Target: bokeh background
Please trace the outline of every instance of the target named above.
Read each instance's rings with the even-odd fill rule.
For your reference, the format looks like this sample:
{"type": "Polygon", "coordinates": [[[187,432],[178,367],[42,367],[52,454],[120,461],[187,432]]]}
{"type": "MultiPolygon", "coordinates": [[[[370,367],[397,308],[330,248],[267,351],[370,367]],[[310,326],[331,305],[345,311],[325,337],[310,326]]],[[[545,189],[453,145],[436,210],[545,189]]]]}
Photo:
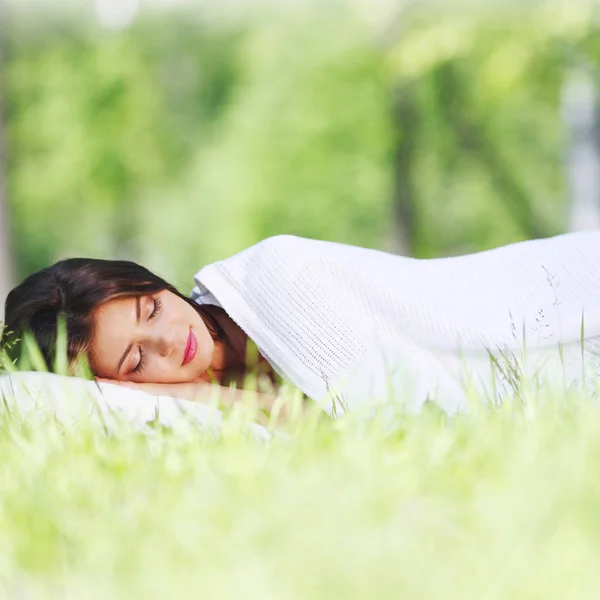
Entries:
{"type": "Polygon", "coordinates": [[[137,260],[188,292],[195,272],[206,263],[226,257],[272,234],[287,233],[371,247],[419,257],[462,254],[528,238],[600,226],[600,157],[596,91],[600,80],[600,10],[596,3],[570,0],[492,3],[372,0],[80,0],[70,2],[4,0],[0,15],[1,64],[0,299],[24,276],[61,258],[80,255],[137,260]]]}

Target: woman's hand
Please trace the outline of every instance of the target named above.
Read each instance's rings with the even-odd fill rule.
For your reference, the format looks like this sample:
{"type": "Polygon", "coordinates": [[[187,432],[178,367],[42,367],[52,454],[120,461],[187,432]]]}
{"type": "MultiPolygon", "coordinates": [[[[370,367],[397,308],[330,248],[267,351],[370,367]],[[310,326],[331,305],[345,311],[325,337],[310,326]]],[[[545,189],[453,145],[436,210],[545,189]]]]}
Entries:
{"type": "Polygon", "coordinates": [[[191,400],[196,400],[200,396],[204,396],[207,394],[202,394],[206,387],[213,389],[210,384],[202,383],[141,383],[129,381],[115,380],[103,378],[95,378],[98,383],[107,383],[144,391],[152,395],[162,395],[169,396],[191,400]]]}
{"type": "MultiPolygon", "coordinates": [[[[103,378],[95,378],[98,383],[107,383],[140,390],[156,396],[162,395],[210,404],[214,401],[215,397],[219,399],[220,408],[229,409],[237,402],[245,401],[255,405],[260,411],[257,416],[257,420],[262,424],[269,424],[269,416],[277,399],[276,395],[267,394],[244,390],[224,387],[202,381],[198,382],[174,383],[140,383],[107,379],[103,378]]],[[[278,409],[277,424],[282,422],[287,418],[282,406],[278,409]]]]}
{"type": "Polygon", "coordinates": [[[106,378],[96,377],[95,376],[95,381],[99,383],[108,383],[110,384],[131,387],[135,387],[139,385],[141,385],[134,382],[115,380],[106,378]]]}

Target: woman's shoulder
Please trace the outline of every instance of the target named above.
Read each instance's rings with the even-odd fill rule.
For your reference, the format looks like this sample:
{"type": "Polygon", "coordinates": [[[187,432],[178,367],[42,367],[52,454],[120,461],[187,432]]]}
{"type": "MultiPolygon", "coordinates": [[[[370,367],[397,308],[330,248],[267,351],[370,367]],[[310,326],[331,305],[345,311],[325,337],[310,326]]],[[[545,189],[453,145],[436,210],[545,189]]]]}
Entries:
{"type": "Polygon", "coordinates": [[[210,264],[203,269],[209,268],[227,271],[237,271],[254,272],[258,270],[285,269],[294,269],[310,258],[323,252],[320,241],[288,234],[280,234],[265,238],[241,251],[210,264]]]}
{"type": "Polygon", "coordinates": [[[286,252],[296,250],[300,248],[306,249],[312,247],[322,245],[322,241],[290,234],[279,234],[267,237],[253,245],[243,252],[251,251],[256,252],[277,252],[281,251],[286,252]]]}

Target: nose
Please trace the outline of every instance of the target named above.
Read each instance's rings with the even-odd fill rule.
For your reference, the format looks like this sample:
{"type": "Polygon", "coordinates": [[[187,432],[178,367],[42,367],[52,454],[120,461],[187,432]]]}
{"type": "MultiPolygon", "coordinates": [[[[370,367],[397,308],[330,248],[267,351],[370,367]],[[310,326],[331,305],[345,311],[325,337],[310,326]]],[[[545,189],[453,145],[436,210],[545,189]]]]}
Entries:
{"type": "Polygon", "coordinates": [[[171,331],[167,330],[160,333],[155,337],[154,341],[154,345],[156,350],[159,355],[164,357],[168,356],[172,353],[176,346],[175,334],[171,331]]]}

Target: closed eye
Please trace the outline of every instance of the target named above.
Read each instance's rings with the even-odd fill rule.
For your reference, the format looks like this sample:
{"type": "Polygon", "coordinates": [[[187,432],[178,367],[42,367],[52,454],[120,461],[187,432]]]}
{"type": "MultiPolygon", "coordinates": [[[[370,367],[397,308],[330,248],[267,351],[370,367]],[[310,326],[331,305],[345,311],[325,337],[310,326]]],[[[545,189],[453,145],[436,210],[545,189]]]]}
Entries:
{"type": "MultiPolygon", "coordinates": [[[[132,373],[139,374],[143,369],[147,361],[147,358],[140,345],[140,359],[137,365],[132,371],[132,373]]],[[[162,301],[158,298],[153,298],[154,306],[153,310],[147,320],[150,320],[156,317],[162,307],[162,301]]]]}
{"type": "Polygon", "coordinates": [[[140,374],[143,369],[146,363],[146,356],[143,352],[141,346],[140,348],[140,359],[137,365],[132,371],[132,373],[140,374]]]}
{"type": "Polygon", "coordinates": [[[153,298],[154,304],[154,308],[148,320],[153,319],[158,313],[161,309],[162,305],[162,301],[158,298],[153,298]]]}

